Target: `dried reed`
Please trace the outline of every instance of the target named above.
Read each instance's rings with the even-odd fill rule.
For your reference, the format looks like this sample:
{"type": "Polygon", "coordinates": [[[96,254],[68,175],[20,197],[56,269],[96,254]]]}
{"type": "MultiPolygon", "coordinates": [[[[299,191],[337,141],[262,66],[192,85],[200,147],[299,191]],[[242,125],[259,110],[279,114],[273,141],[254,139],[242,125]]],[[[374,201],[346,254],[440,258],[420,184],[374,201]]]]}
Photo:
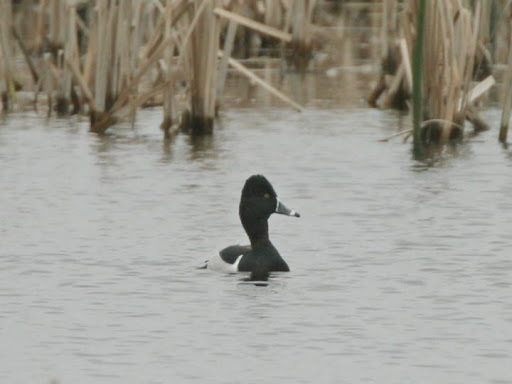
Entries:
{"type": "Polygon", "coordinates": [[[456,0],[434,0],[428,2],[426,10],[426,34],[424,72],[425,76],[424,89],[425,110],[424,119],[441,119],[447,122],[440,125],[431,125],[426,131],[425,139],[446,142],[451,138],[461,137],[462,133],[456,126],[462,126],[466,115],[467,97],[470,89],[477,43],[479,15],[480,10],[478,6],[474,18],[468,9],[461,6],[460,2],[456,0]]]}
{"type": "Polygon", "coordinates": [[[191,99],[191,104],[190,108],[184,115],[183,123],[183,128],[195,134],[211,133],[213,130],[213,123],[215,115],[215,96],[217,80],[217,53],[219,45],[219,41],[220,27],[219,22],[213,11],[217,2],[216,0],[194,0],[193,16],[197,21],[197,27],[191,28],[190,43],[187,48],[190,71],[189,75],[191,99]]]}
{"type": "Polygon", "coordinates": [[[287,58],[290,63],[296,68],[301,71],[308,69],[310,61],[312,57],[312,24],[313,12],[318,1],[319,0],[295,0],[288,7],[286,16],[287,20],[286,24],[290,26],[292,37],[292,41],[290,44],[290,53],[287,58]]]}
{"type": "Polygon", "coordinates": [[[421,128],[423,101],[423,93],[422,88],[423,84],[422,80],[423,66],[423,53],[425,26],[426,0],[419,0],[417,14],[416,40],[414,45],[413,62],[413,96],[412,100],[413,104],[413,125],[414,147],[417,152],[421,151],[422,146],[421,133],[421,128]]]}
{"type": "Polygon", "coordinates": [[[14,61],[16,56],[14,42],[19,46],[30,75],[24,86],[34,91],[34,101],[36,108],[39,92],[47,95],[49,116],[54,110],[61,115],[77,113],[90,114],[90,130],[101,134],[120,118],[128,116],[134,121],[138,107],[145,104],[163,105],[163,119],[161,127],[167,138],[179,127],[179,110],[184,110],[181,126],[196,134],[212,132],[217,98],[221,98],[228,65],[237,69],[297,109],[301,107],[230,58],[238,25],[284,41],[301,40],[304,47],[310,45],[311,19],[317,0],[287,1],[248,2],[244,5],[217,0],[166,0],[156,1],[134,0],[112,1],[40,0],[36,2],[24,1],[18,11],[28,22],[15,28],[11,0],[0,0],[0,89],[3,111],[12,109],[15,94],[14,61]],[[246,5],[263,11],[265,21],[274,27],[265,25],[236,13],[246,5]],[[224,59],[218,60],[220,30],[229,19],[228,35],[224,45],[224,59]],[[308,20],[301,23],[300,17],[308,20]]]}
{"type": "Polygon", "coordinates": [[[12,108],[12,104],[15,93],[15,83],[14,72],[12,39],[10,38],[12,26],[12,9],[10,0],[0,0],[0,94],[3,111],[8,111],[12,108]]]}
{"type": "MultiPolygon", "coordinates": [[[[503,110],[500,124],[499,139],[500,142],[505,143],[507,142],[508,131],[510,120],[510,116],[512,105],[512,36],[509,41],[510,46],[509,47],[508,66],[505,77],[504,84],[505,91],[505,95],[503,99],[503,110]]],[[[512,29],[512,20],[511,22],[511,31],[512,29]]]]}
{"type": "MultiPolygon", "coordinates": [[[[163,92],[163,120],[160,127],[163,130],[165,138],[170,138],[172,134],[171,129],[174,125],[176,128],[176,107],[174,97],[173,86],[168,86],[163,92]]],[[[159,68],[161,72],[161,76],[167,84],[172,84],[172,64],[173,57],[172,53],[174,49],[174,44],[171,44],[164,54],[164,58],[159,61],[159,68]]],[[[172,19],[171,14],[174,10],[168,5],[165,10],[166,14],[163,36],[164,40],[172,40],[172,34],[171,23],[172,19]]],[[[135,115],[135,107],[133,110],[135,115]]]]}
{"type": "Polygon", "coordinates": [[[380,105],[385,108],[407,109],[405,101],[410,95],[412,88],[412,77],[410,67],[410,50],[413,44],[413,38],[410,33],[411,27],[403,31],[404,36],[400,40],[400,50],[397,42],[399,41],[398,33],[399,29],[398,20],[398,2],[395,0],[382,0],[382,15],[381,36],[382,42],[380,55],[381,57],[381,69],[378,81],[367,99],[370,106],[374,107],[378,107],[378,100],[381,99],[380,105]],[[403,80],[406,75],[407,83],[403,80]]]}
{"type": "MultiPolygon", "coordinates": [[[[476,1],[474,10],[464,7],[460,0],[432,0],[427,2],[415,0],[403,1],[403,10],[398,18],[401,38],[394,38],[395,29],[391,27],[395,18],[392,11],[397,9],[398,3],[390,0],[383,0],[384,11],[383,32],[385,44],[382,76],[369,99],[371,105],[376,106],[378,97],[384,94],[380,105],[385,108],[396,104],[397,95],[407,96],[411,88],[410,58],[412,53],[411,48],[415,45],[413,71],[414,93],[413,98],[415,143],[419,143],[421,130],[421,140],[425,142],[439,142],[443,143],[462,136],[464,123],[466,119],[472,122],[476,130],[485,129],[486,125],[479,117],[473,105],[475,100],[470,94],[475,73],[475,62],[486,49],[479,48],[483,43],[478,40],[479,34],[482,9],[480,1],[476,1]],[[423,29],[421,26],[423,16],[425,20],[424,31],[425,37],[422,42],[423,29]],[[420,123],[429,120],[428,124],[420,123]],[[391,77],[385,74],[392,73],[391,77]]],[[[478,90],[480,95],[494,84],[492,77],[481,82],[478,90]]]]}

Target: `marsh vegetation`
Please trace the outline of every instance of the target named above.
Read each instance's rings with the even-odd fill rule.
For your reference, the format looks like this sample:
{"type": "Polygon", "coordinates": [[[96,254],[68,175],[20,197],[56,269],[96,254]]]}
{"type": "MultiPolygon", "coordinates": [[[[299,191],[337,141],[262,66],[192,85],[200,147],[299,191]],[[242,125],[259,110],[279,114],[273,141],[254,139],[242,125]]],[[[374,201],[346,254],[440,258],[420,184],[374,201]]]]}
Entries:
{"type": "Polygon", "coordinates": [[[348,45],[330,37],[330,26],[359,25],[371,30],[379,48],[372,53],[381,64],[380,74],[369,84],[368,103],[372,107],[411,110],[413,105],[421,108],[416,135],[423,144],[448,142],[463,137],[465,122],[469,121],[477,132],[488,129],[489,125],[478,113],[479,106],[485,104],[489,92],[500,82],[498,90],[503,110],[499,139],[506,143],[510,112],[512,71],[510,2],[503,0],[436,0],[425,2],[416,0],[346,1],[293,0],[272,1],[168,0],[149,1],[143,0],[113,1],[34,0],[12,1],[2,0],[0,16],[0,89],[3,112],[15,111],[30,105],[35,109],[64,116],[80,114],[90,117],[90,131],[101,134],[118,121],[134,121],[140,107],[162,106],[161,128],[167,138],[182,129],[193,134],[210,134],[214,131],[215,117],[225,105],[223,101],[226,79],[234,70],[300,112],[303,106],[256,74],[246,64],[246,59],[263,58],[275,60],[280,71],[325,71],[315,58],[330,51],[344,51],[348,45]],[[419,19],[424,19],[422,42],[417,41],[419,19]],[[412,99],[413,81],[420,76],[417,95],[412,99]],[[421,60],[413,60],[414,46],[422,53],[421,60]]]}

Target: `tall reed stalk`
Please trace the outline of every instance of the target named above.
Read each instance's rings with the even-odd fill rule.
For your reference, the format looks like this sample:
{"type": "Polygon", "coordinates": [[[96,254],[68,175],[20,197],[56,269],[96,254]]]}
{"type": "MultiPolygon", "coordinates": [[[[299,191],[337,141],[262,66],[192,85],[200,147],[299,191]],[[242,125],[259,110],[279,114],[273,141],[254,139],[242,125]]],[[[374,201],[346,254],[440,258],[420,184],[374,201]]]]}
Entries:
{"type": "MultiPolygon", "coordinates": [[[[160,126],[164,133],[165,138],[171,138],[171,129],[175,123],[175,119],[176,115],[175,108],[174,91],[172,85],[172,72],[171,68],[173,63],[173,57],[174,43],[164,52],[164,58],[159,63],[161,71],[161,75],[169,85],[163,92],[163,120],[160,126]]],[[[171,24],[172,20],[171,16],[172,8],[167,4],[164,31],[164,39],[169,41],[172,37],[171,24]]]]}
{"type": "Polygon", "coordinates": [[[95,70],[94,85],[93,89],[94,95],[94,102],[93,109],[90,113],[91,117],[91,131],[101,133],[106,129],[105,124],[100,124],[104,117],[106,109],[111,105],[107,105],[107,99],[110,104],[112,103],[112,96],[109,92],[109,82],[111,78],[111,73],[113,69],[111,64],[113,57],[112,43],[115,12],[116,6],[115,2],[104,2],[98,2],[97,7],[94,11],[92,28],[96,30],[95,36],[96,40],[95,70]]]}
{"type": "Polygon", "coordinates": [[[423,101],[422,94],[423,78],[422,74],[423,70],[423,47],[425,23],[426,4],[426,0],[419,0],[417,15],[416,36],[416,40],[414,45],[412,73],[413,83],[413,94],[412,98],[413,108],[413,144],[416,152],[421,150],[423,144],[421,136],[422,106],[423,101]]]}
{"type": "Polygon", "coordinates": [[[14,56],[11,36],[12,24],[12,13],[11,0],[0,0],[0,94],[2,107],[5,112],[12,108],[13,99],[15,94],[15,88],[14,67],[13,60],[14,56]]]}
{"type": "Polygon", "coordinates": [[[78,55],[78,44],[76,34],[76,9],[73,7],[69,7],[64,10],[67,14],[62,16],[62,18],[67,37],[64,43],[64,49],[59,51],[59,58],[58,63],[63,75],[59,80],[59,84],[57,92],[56,105],[56,110],[59,115],[67,115],[69,111],[70,100],[73,92],[72,87],[72,71],[66,62],[74,62],[79,60],[78,55]]]}
{"type": "Polygon", "coordinates": [[[291,27],[292,40],[289,46],[290,50],[288,57],[288,61],[297,69],[301,71],[307,70],[312,56],[313,51],[312,44],[312,24],[313,12],[318,0],[294,0],[289,7],[287,18],[291,27]]]}
{"type": "MultiPolygon", "coordinates": [[[[406,36],[399,39],[398,30],[398,7],[399,5],[397,0],[382,0],[382,14],[381,37],[382,41],[380,54],[381,64],[381,69],[377,83],[368,97],[368,103],[373,107],[378,107],[380,98],[380,106],[383,108],[394,108],[405,111],[408,107],[406,101],[410,96],[412,89],[412,77],[410,69],[410,47],[412,47],[414,39],[411,35],[411,31],[413,28],[409,25],[410,21],[402,23],[408,27],[401,30],[406,36]]],[[[406,17],[402,14],[402,18],[406,17]]]]}
{"type": "Polygon", "coordinates": [[[426,139],[444,143],[453,138],[461,137],[468,104],[468,97],[471,87],[473,68],[476,52],[480,14],[479,1],[474,16],[468,8],[464,8],[458,0],[433,0],[428,2],[426,13],[426,33],[428,37],[425,42],[424,87],[425,91],[424,114],[426,119],[441,119],[443,123],[435,122],[426,128],[426,139]]]}
{"type": "MultiPolygon", "coordinates": [[[[502,105],[503,110],[500,124],[499,141],[503,143],[507,143],[508,130],[510,121],[510,117],[512,106],[512,35],[509,41],[508,68],[505,77],[504,84],[505,94],[502,105]]],[[[512,31],[512,21],[510,25],[512,31]]]]}
{"type": "Polygon", "coordinates": [[[188,61],[190,70],[189,74],[191,101],[190,110],[184,115],[183,124],[183,128],[195,134],[208,134],[213,132],[213,126],[215,115],[215,102],[217,78],[217,53],[219,46],[219,38],[220,28],[219,21],[213,12],[218,0],[194,0],[194,17],[197,18],[197,26],[193,27],[190,37],[190,43],[187,48],[188,50],[188,61]]]}

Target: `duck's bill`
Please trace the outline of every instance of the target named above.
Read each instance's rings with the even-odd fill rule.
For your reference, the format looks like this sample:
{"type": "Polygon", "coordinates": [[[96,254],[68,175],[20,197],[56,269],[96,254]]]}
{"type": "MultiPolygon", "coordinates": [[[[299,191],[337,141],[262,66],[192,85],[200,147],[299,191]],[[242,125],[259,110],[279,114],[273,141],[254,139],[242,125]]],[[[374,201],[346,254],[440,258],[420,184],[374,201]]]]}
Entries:
{"type": "Polygon", "coordinates": [[[290,216],[300,217],[300,214],[297,212],[288,208],[278,199],[277,198],[277,203],[275,212],[279,214],[282,214],[290,216]]]}

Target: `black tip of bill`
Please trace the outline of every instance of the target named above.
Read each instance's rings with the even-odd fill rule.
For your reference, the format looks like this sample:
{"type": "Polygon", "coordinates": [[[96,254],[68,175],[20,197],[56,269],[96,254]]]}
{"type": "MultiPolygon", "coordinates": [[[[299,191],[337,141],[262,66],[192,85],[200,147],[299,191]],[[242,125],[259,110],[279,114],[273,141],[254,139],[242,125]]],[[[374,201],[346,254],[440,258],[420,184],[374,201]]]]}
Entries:
{"type": "Polygon", "coordinates": [[[288,208],[279,200],[277,200],[277,203],[275,212],[279,214],[282,214],[290,216],[299,217],[300,217],[300,214],[297,212],[288,208]]]}

